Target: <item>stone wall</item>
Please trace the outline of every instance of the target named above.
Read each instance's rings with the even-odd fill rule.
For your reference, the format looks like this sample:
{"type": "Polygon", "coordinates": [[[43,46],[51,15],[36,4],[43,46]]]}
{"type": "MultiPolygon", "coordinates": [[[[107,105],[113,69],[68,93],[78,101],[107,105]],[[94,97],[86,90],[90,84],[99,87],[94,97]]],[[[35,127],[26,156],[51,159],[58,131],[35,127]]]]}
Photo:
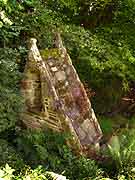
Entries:
{"type": "Polygon", "coordinates": [[[72,64],[71,60],[65,48],[64,48],[59,34],[57,34],[56,39],[56,48],[52,49],[48,49],[39,51],[36,45],[36,40],[31,38],[29,54],[24,73],[24,78],[22,82],[22,88],[21,88],[25,101],[25,110],[22,114],[22,119],[28,128],[50,128],[56,131],[62,132],[66,132],[72,134],[69,144],[79,151],[85,146],[94,145],[98,143],[102,135],[102,133],[91,105],[86,93],[83,85],[80,81],[75,69],[72,64]]]}

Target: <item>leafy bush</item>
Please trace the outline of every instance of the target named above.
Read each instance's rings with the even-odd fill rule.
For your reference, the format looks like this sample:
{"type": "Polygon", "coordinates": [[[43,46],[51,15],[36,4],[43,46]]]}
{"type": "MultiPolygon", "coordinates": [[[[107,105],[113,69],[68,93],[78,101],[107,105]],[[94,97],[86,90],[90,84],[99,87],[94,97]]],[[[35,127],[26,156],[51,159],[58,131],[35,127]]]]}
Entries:
{"type": "Polygon", "coordinates": [[[117,24],[113,24],[108,27],[96,28],[95,32],[89,31],[79,27],[68,25],[63,31],[63,36],[65,41],[66,47],[68,47],[70,53],[74,64],[82,80],[88,83],[90,87],[94,90],[96,95],[93,99],[94,108],[97,113],[103,113],[112,111],[112,109],[118,105],[124,93],[128,91],[131,81],[135,82],[134,81],[135,77],[133,66],[134,62],[134,57],[133,48],[129,47],[129,42],[126,41],[133,37],[133,34],[129,34],[125,42],[122,37],[126,36],[125,32],[119,34],[119,27],[117,27],[117,24]]]}
{"type": "Polygon", "coordinates": [[[66,169],[67,172],[66,173],[67,177],[69,177],[69,179],[74,180],[76,179],[81,180],[86,180],[84,179],[89,180],[91,179],[96,180],[101,180],[103,176],[103,171],[100,169],[99,168],[93,160],[88,159],[85,157],[81,157],[77,159],[75,159],[73,160],[66,169]]]}
{"type": "Polygon", "coordinates": [[[16,151],[6,140],[0,139],[0,166],[2,166],[6,164],[7,163],[13,168],[19,169],[23,167],[24,166],[23,159],[22,161],[21,157],[16,151]]]}
{"type": "Polygon", "coordinates": [[[56,174],[52,172],[47,172],[40,166],[37,168],[33,170],[29,167],[25,168],[24,172],[20,173],[21,174],[14,175],[15,169],[12,169],[7,163],[6,166],[4,168],[0,169],[0,178],[3,180],[10,180],[14,179],[25,180],[29,179],[30,180],[55,180],[57,179],[66,180],[66,177],[65,177],[61,175],[56,174]]]}
{"type": "Polygon", "coordinates": [[[19,58],[19,53],[15,48],[14,50],[10,48],[0,49],[0,83],[1,81],[0,88],[0,133],[8,129],[14,127],[18,119],[18,112],[19,114],[21,107],[22,109],[22,103],[19,90],[19,81],[21,77],[21,75],[19,71],[17,63],[17,59],[19,58]]]}
{"type": "Polygon", "coordinates": [[[47,0],[46,3],[48,8],[50,8],[57,12],[58,10],[59,15],[61,15],[64,22],[69,23],[73,22],[72,23],[83,26],[87,28],[93,28],[98,25],[102,23],[109,22],[112,20],[114,8],[116,1],[114,2],[111,0],[104,0],[100,1],[92,0],[91,1],[87,0],[82,1],[80,0],[56,0],[54,4],[54,1],[52,0],[47,0]],[[107,15],[108,15],[108,17],[104,17],[107,15]],[[109,14],[108,12],[109,10],[109,14]]]}
{"type": "MultiPolygon", "coordinates": [[[[86,0],[84,1],[68,1],[58,0],[55,2],[50,0],[45,2],[37,1],[29,1],[22,1],[24,2],[15,1],[2,5],[3,10],[5,10],[7,17],[14,23],[8,26],[4,24],[1,29],[0,35],[1,43],[3,46],[19,47],[26,48],[26,41],[32,36],[38,38],[38,45],[41,49],[53,47],[53,32],[60,31],[62,35],[65,44],[82,81],[87,82],[90,87],[94,90],[96,95],[92,100],[96,112],[101,113],[109,112],[118,105],[123,95],[128,89],[131,83],[134,82],[135,77],[134,66],[135,61],[134,52],[134,46],[135,42],[134,37],[134,24],[133,20],[134,14],[134,2],[131,0],[117,1],[113,2],[112,0],[98,1],[93,0],[90,2],[86,0]],[[92,25],[91,21],[95,21],[97,24],[94,29],[85,29],[80,25],[86,18],[92,25]],[[112,8],[112,17],[108,24],[102,26],[103,19],[108,18],[110,11],[108,8],[112,8]],[[91,8],[91,12],[87,12],[90,10],[91,8]]],[[[23,56],[20,65],[25,64],[24,59],[27,57],[23,56]]]]}
{"type": "MultiPolygon", "coordinates": [[[[0,12],[4,11],[4,15],[0,13],[0,81],[0,132],[2,137],[4,137],[4,132],[11,128],[15,128],[15,125],[18,120],[18,113],[22,105],[19,90],[19,82],[25,63],[27,50],[26,45],[27,40],[31,37],[36,37],[38,40],[38,45],[40,49],[49,48],[53,47],[53,33],[57,31],[61,32],[64,43],[70,55],[82,81],[86,82],[94,90],[96,95],[92,100],[96,113],[103,114],[107,112],[111,112],[114,107],[118,107],[120,100],[124,93],[128,91],[131,84],[135,83],[135,73],[134,69],[135,61],[134,51],[135,41],[134,23],[135,15],[135,4],[134,0],[121,0],[117,1],[107,0],[98,1],[94,0],[89,1],[87,0],[82,1],[78,0],[52,0],[44,1],[34,0],[12,1],[2,0],[0,3],[0,12]]],[[[20,133],[16,139],[10,138],[12,144],[16,149],[16,151],[1,139],[1,164],[8,162],[11,166],[16,164],[19,166],[21,161],[16,153],[19,152],[28,165],[35,166],[41,164],[47,169],[62,173],[64,171],[68,178],[74,179],[101,179],[102,173],[95,162],[83,157],[78,158],[69,150],[65,144],[65,139],[61,136],[57,134],[50,134],[50,132],[29,132],[25,130],[20,133]]],[[[125,145],[120,145],[120,149],[117,151],[110,148],[114,163],[117,170],[118,179],[134,179],[134,163],[131,151],[134,146],[134,140],[130,137],[127,142],[123,135],[120,142],[125,145]]],[[[111,124],[105,123],[103,126],[105,133],[112,129],[111,124]]],[[[35,178],[32,171],[30,177],[35,178]]]]}
{"type": "Polygon", "coordinates": [[[84,157],[76,157],[66,145],[65,142],[65,138],[69,138],[67,136],[63,136],[58,133],[59,134],[49,131],[42,132],[36,131],[28,131],[24,130],[16,140],[16,147],[20,153],[22,153],[23,157],[27,163],[34,167],[40,164],[44,166],[47,170],[56,172],[61,174],[62,173],[68,178],[72,180],[76,179],[81,180],[87,178],[95,178],[99,179],[101,178],[103,173],[93,160],[88,159],[84,157]]]}

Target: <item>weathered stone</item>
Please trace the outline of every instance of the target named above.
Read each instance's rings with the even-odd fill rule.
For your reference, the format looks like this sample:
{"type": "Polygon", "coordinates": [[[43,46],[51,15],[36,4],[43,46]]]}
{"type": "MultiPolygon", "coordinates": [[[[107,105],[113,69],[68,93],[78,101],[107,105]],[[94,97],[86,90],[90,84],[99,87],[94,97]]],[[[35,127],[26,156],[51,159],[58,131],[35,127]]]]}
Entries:
{"type": "Polygon", "coordinates": [[[65,86],[68,86],[69,84],[67,80],[65,83],[65,86]]]}
{"type": "Polygon", "coordinates": [[[52,62],[48,62],[49,65],[52,66],[53,66],[53,63],[52,62]]]}
{"type": "Polygon", "coordinates": [[[59,70],[55,67],[53,67],[50,69],[54,72],[58,71],[59,70]]]}
{"type": "Polygon", "coordinates": [[[30,47],[29,54],[24,73],[24,79],[22,82],[22,92],[24,96],[25,101],[26,109],[22,117],[23,122],[30,128],[42,128],[47,127],[57,131],[62,131],[70,133],[72,137],[67,143],[77,152],[81,152],[81,151],[85,145],[98,144],[99,141],[102,135],[99,125],[84,88],[72,64],[72,62],[66,50],[63,46],[59,34],[56,39],[57,39],[57,48],[54,49],[41,51],[42,58],[36,44],[36,40],[31,38],[31,43],[30,47]]]}
{"type": "Polygon", "coordinates": [[[86,135],[85,131],[81,130],[83,129],[79,127],[77,130],[80,137],[80,140],[83,140],[86,136],[86,135]]]}
{"type": "Polygon", "coordinates": [[[66,75],[64,71],[59,71],[55,73],[56,79],[59,81],[65,81],[66,79],[66,75]]]}

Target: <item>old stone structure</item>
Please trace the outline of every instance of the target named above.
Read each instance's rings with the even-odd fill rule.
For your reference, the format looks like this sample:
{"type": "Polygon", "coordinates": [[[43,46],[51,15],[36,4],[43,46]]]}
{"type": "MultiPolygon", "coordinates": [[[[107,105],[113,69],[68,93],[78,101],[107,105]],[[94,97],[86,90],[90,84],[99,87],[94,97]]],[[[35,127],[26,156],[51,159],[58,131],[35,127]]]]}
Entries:
{"type": "Polygon", "coordinates": [[[64,48],[59,34],[57,34],[55,44],[56,44],[56,48],[39,51],[36,45],[36,39],[30,39],[30,48],[26,65],[24,73],[24,78],[22,82],[22,91],[25,101],[25,111],[23,112],[21,117],[26,126],[30,128],[50,128],[56,131],[63,132],[67,132],[71,134],[72,138],[68,142],[75,150],[81,151],[83,147],[98,143],[102,135],[99,125],[84,88],[73,66],[70,58],[65,48],[64,48]]]}

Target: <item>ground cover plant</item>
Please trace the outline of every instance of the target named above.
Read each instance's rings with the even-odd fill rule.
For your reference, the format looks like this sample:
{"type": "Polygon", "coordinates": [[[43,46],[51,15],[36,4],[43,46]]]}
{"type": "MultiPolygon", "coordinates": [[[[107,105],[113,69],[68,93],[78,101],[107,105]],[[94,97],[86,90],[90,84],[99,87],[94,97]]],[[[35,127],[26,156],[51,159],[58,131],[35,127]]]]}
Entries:
{"type": "Polygon", "coordinates": [[[134,0],[97,0],[47,0],[43,1],[39,0],[0,0],[0,163],[1,169],[0,174],[0,178],[7,179],[49,179],[46,175],[46,171],[52,171],[56,173],[61,174],[72,180],[93,180],[104,179],[131,180],[135,179],[135,174],[134,149],[135,145],[134,141],[135,113],[135,73],[134,69],[135,63],[135,4],[134,0]],[[106,144],[114,135],[119,137],[113,144],[109,145],[108,154],[101,152],[101,156],[107,156],[107,160],[103,158],[102,162],[95,161],[84,157],[76,157],[65,144],[65,137],[47,132],[33,132],[26,130],[19,119],[19,113],[23,107],[23,100],[20,93],[20,82],[27,57],[28,48],[27,43],[30,37],[36,37],[38,41],[38,47],[41,49],[53,47],[53,33],[60,32],[64,43],[72,59],[74,65],[81,79],[88,89],[89,96],[102,128],[105,137],[102,144],[106,144]],[[36,169],[40,164],[43,168],[36,169]],[[24,168],[23,172],[20,170],[24,168]]]}

